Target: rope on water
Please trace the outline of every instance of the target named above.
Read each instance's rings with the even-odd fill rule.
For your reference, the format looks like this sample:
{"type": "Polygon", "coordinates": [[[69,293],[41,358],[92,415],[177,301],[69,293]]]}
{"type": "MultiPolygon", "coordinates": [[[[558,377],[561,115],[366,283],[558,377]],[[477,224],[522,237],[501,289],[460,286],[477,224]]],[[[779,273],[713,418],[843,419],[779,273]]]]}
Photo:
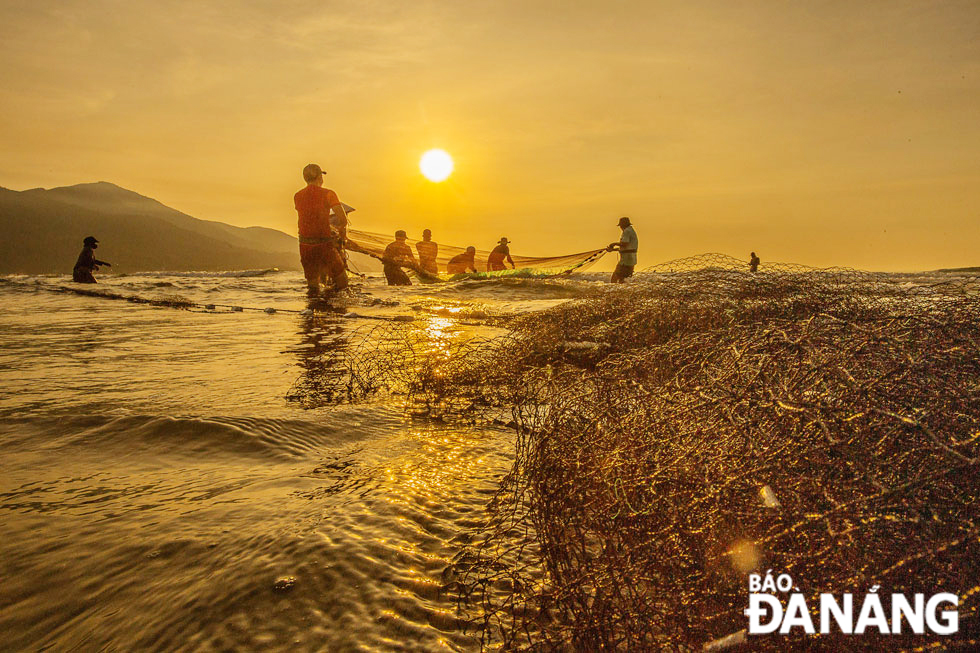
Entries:
{"type": "Polygon", "coordinates": [[[178,298],[167,298],[157,299],[147,298],[136,295],[125,295],[109,291],[97,291],[63,286],[51,287],[39,286],[44,289],[53,292],[70,293],[95,298],[121,300],[132,303],[179,309],[196,309],[214,311],[219,308],[228,309],[229,312],[242,312],[246,311],[263,312],[268,314],[283,313],[299,314],[305,312],[301,310],[269,307],[265,308],[215,303],[200,303],[178,298]]]}
{"type": "Polygon", "coordinates": [[[269,307],[264,308],[229,304],[195,302],[179,298],[159,299],[146,298],[135,295],[125,295],[109,291],[99,291],[63,286],[49,286],[39,285],[34,288],[61,294],[74,294],[91,298],[119,300],[137,304],[186,310],[198,310],[204,312],[221,312],[240,313],[248,311],[265,313],[270,315],[280,313],[303,315],[311,315],[317,313],[335,312],[339,317],[377,320],[393,322],[414,322],[414,315],[404,314],[391,316],[367,315],[349,311],[342,313],[332,306],[330,311],[319,310],[315,307],[304,309],[275,308],[269,307]]]}

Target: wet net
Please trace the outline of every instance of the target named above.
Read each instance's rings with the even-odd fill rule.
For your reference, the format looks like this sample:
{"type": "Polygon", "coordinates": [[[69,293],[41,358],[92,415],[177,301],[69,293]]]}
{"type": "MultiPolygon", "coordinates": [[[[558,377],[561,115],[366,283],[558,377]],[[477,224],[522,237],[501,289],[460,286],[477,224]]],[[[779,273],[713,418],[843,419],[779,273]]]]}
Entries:
{"type": "Polygon", "coordinates": [[[468,544],[445,574],[445,591],[454,593],[485,647],[513,650],[718,650],[744,642],[749,573],[789,574],[809,605],[818,630],[820,593],[855,595],[854,621],[864,595],[877,588],[892,624],[887,596],[948,593],[958,596],[959,631],[952,635],[914,634],[904,622],[901,634],[885,635],[874,626],[861,636],[788,634],[748,637],[753,650],[851,650],[972,648],[980,639],[980,501],[980,292],[975,279],[943,279],[771,264],[752,275],[743,262],[719,255],[706,255],[655,266],[622,287],[605,287],[586,298],[506,321],[510,333],[495,339],[445,341],[433,337],[423,324],[392,325],[347,336],[320,388],[294,388],[311,403],[354,400],[375,392],[401,393],[413,411],[447,419],[497,419],[516,429],[514,464],[468,544]]]}
{"type": "MultiPolygon", "coordinates": [[[[511,255],[515,271],[536,271],[546,274],[561,274],[585,270],[601,258],[606,251],[604,248],[590,251],[550,257],[536,257],[511,255]]],[[[425,281],[435,282],[450,279],[456,275],[447,272],[447,266],[452,258],[465,252],[466,246],[458,246],[439,243],[436,258],[437,274],[426,273],[418,268],[419,255],[415,245],[420,239],[411,238],[407,242],[415,257],[415,265],[402,265],[405,269],[410,270],[425,281]]],[[[366,255],[379,261],[383,261],[385,249],[393,240],[392,236],[350,229],[348,233],[348,250],[366,255]]],[[[484,275],[488,273],[488,259],[490,251],[477,249],[474,259],[475,274],[484,275]]],[[[508,262],[506,270],[491,272],[496,276],[506,276],[512,272],[508,262]]]]}

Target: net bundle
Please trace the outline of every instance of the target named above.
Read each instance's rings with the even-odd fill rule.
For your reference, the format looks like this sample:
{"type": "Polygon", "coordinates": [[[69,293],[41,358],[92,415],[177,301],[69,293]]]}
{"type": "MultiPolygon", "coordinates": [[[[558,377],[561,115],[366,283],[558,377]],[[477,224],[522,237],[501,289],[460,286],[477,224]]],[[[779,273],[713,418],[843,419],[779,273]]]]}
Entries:
{"type": "Polygon", "coordinates": [[[370,378],[364,393],[384,389],[407,393],[413,403],[467,419],[506,408],[517,431],[514,464],[466,549],[447,572],[446,590],[455,593],[485,646],[519,650],[699,650],[743,642],[749,573],[787,573],[812,607],[821,593],[856,595],[855,619],[863,596],[877,587],[881,595],[951,592],[958,597],[959,630],[952,635],[868,632],[859,637],[836,634],[751,636],[752,650],[970,648],[980,639],[977,615],[980,568],[980,299],[974,280],[945,281],[774,264],[753,275],[742,262],[715,254],[666,263],[646,271],[631,284],[510,321],[510,334],[493,340],[433,345],[418,326],[387,327],[384,336],[413,343],[387,365],[350,343],[344,359],[370,361],[370,371],[350,366],[342,376],[370,378]]]}

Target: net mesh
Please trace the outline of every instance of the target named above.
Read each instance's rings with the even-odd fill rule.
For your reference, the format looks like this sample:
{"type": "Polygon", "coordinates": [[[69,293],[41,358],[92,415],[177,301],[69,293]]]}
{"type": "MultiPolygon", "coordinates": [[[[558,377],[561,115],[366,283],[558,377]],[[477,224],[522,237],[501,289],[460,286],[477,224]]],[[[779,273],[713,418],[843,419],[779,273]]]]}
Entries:
{"type": "MultiPolygon", "coordinates": [[[[536,257],[512,255],[515,270],[537,270],[557,274],[586,269],[598,260],[605,252],[605,248],[585,252],[549,257],[536,257]]],[[[357,230],[348,229],[348,250],[361,253],[378,260],[382,259],[386,248],[393,240],[393,236],[357,230]]],[[[447,274],[447,265],[454,256],[465,253],[466,247],[438,243],[436,262],[438,269],[438,275],[420,274],[427,281],[445,280],[455,275],[447,274]]],[[[488,273],[487,262],[490,252],[486,250],[477,249],[474,261],[477,273],[488,273]]],[[[408,239],[408,243],[418,262],[418,253],[414,245],[420,239],[408,239]]],[[[419,273],[418,269],[411,267],[414,272],[419,273]]],[[[502,274],[498,271],[492,274],[502,274]]]]}
{"type": "Polygon", "coordinates": [[[445,591],[454,593],[485,647],[515,650],[698,650],[739,640],[745,621],[748,573],[788,573],[813,607],[821,593],[855,593],[855,619],[864,595],[877,584],[880,595],[950,592],[959,596],[959,630],[955,635],[915,634],[883,635],[873,628],[861,636],[753,635],[752,650],[850,650],[972,648],[980,639],[977,611],[980,593],[980,294],[975,278],[939,280],[770,263],[753,275],[742,261],[715,254],[658,264],[623,287],[605,287],[586,298],[506,321],[510,333],[491,339],[441,340],[422,324],[389,325],[345,335],[328,364],[330,374],[313,374],[317,387],[300,380],[293,395],[310,405],[355,400],[375,392],[401,393],[412,411],[441,419],[504,421],[516,430],[514,465],[464,549],[445,573],[445,591]]]}

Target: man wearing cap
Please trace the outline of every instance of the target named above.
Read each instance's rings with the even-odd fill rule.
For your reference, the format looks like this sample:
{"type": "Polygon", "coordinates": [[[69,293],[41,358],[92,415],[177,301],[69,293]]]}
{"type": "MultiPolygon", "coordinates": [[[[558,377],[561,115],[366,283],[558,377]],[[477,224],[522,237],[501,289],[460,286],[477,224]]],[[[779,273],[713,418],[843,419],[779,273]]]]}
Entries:
{"type": "Polygon", "coordinates": [[[389,244],[384,251],[382,259],[384,266],[384,272],[388,285],[394,286],[399,285],[411,285],[411,281],[401,266],[417,268],[418,266],[410,246],[406,244],[407,236],[405,230],[397,230],[395,234],[395,241],[389,244]]]}
{"type": "Polygon", "coordinates": [[[97,283],[92,273],[98,270],[98,266],[106,266],[111,267],[111,263],[95,259],[93,250],[97,249],[99,240],[92,236],[88,236],[83,241],[83,248],[75,264],[73,271],[73,281],[80,283],[97,283]]]}
{"type": "Polygon", "coordinates": [[[629,217],[620,217],[618,224],[622,231],[621,241],[612,243],[607,247],[607,251],[618,251],[620,259],[611,277],[611,283],[621,283],[627,278],[632,276],[637,260],[638,239],[629,217]]]}
{"type": "Polygon", "coordinates": [[[416,243],[416,248],[419,255],[419,264],[421,269],[432,274],[438,274],[438,266],[437,262],[438,250],[438,244],[432,241],[432,234],[430,229],[424,229],[422,233],[423,240],[416,243]]]}
{"type": "Polygon", "coordinates": [[[298,214],[298,228],[300,255],[310,296],[316,295],[329,276],[336,290],[343,290],[348,284],[345,265],[341,254],[339,238],[346,229],[339,229],[336,235],[331,225],[330,213],[332,208],[339,225],[345,227],[347,223],[346,211],[333,190],[323,188],[323,173],[319,165],[310,163],[303,170],[303,177],[308,186],[294,194],[294,204],[298,214]]]}
{"type": "Polygon", "coordinates": [[[491,252],[488,258],[487,267],[487,271],[494,271],[505,270],[504,260],[508,261],[513,269],[517,268],[509,252],[509,241],[506,237],[502,237],[499,241],[499,243],[491,252]]]}

